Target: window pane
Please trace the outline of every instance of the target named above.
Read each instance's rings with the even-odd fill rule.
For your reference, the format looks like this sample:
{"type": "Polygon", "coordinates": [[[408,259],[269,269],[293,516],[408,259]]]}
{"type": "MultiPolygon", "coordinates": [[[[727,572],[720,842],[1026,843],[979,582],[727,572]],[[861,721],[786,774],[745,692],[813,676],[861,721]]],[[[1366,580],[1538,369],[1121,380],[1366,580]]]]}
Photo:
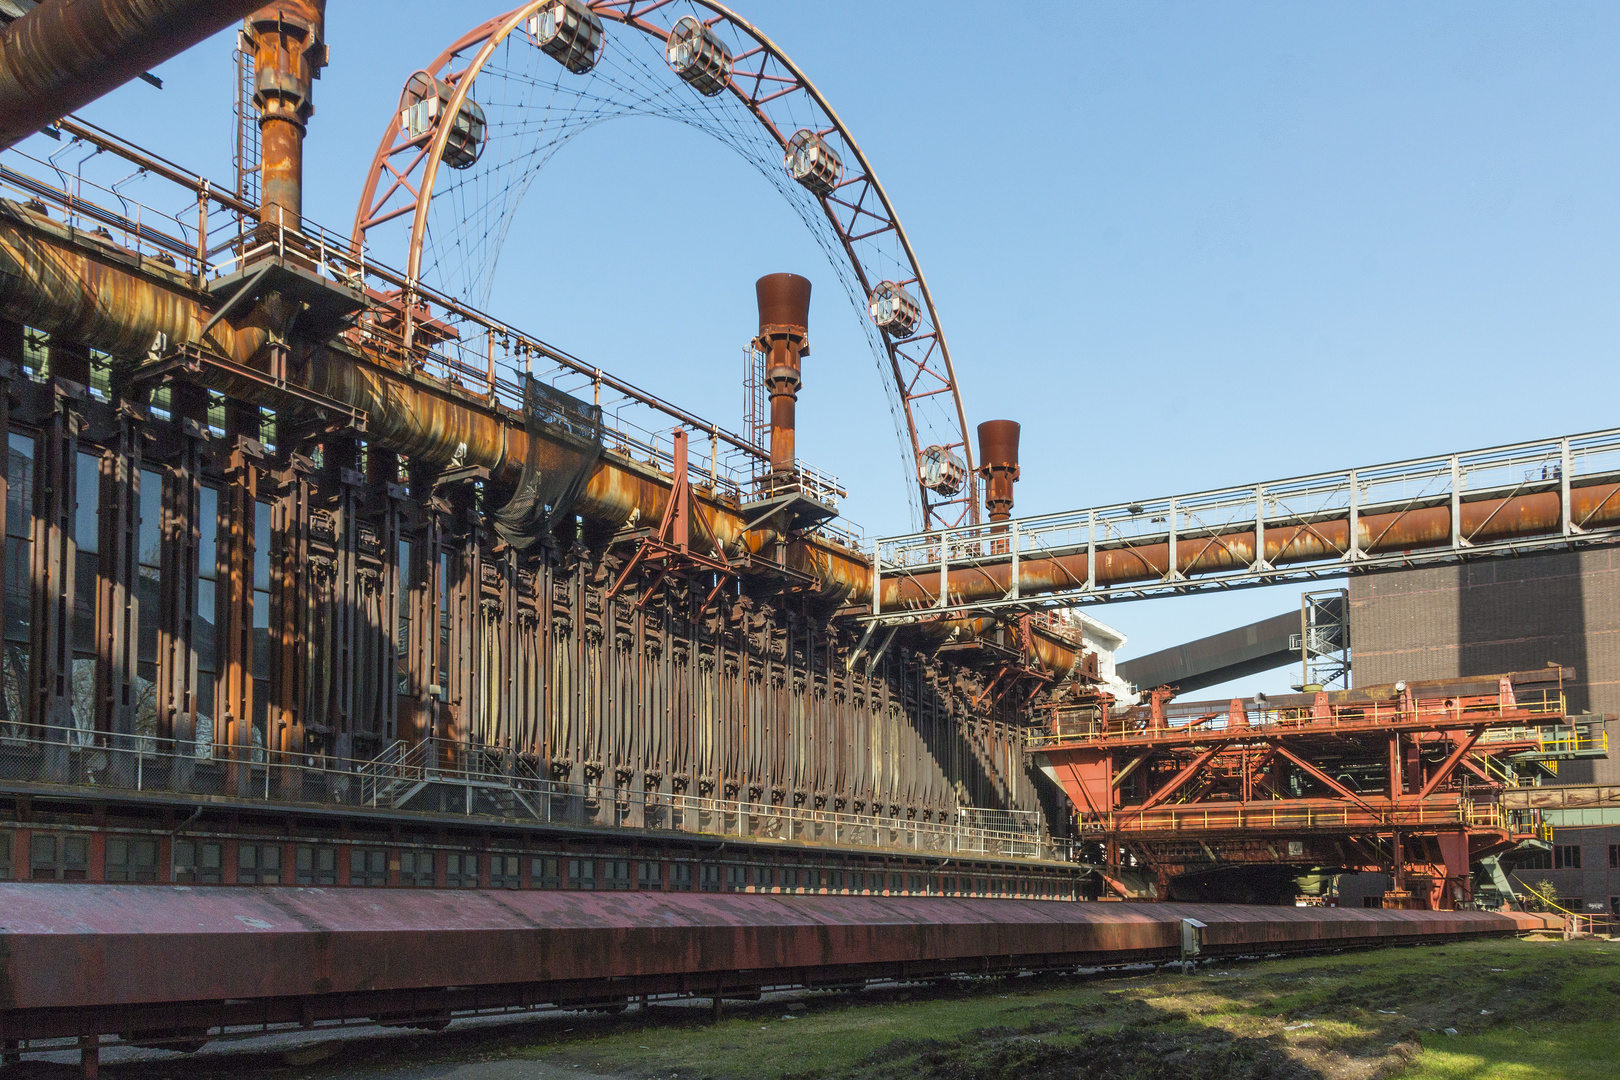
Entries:
{"type": "Polygon", "coordinates": [[[198,568],[199,576],[212,581],[217,575],[217,536],[219,524],[218,490],[208,487],[202,487],[199,500],[199,547],[198,568]]]}
{"type": "Polygon", "coordinates": [[[163,479],[161,474],[144,468],[140,474],[140,511],[138,560],[140,565],[157,568],[161,563],[161,538],[163,479]]]}
{"type": "Polygon", "coordinates": [[[97,455],[81,452],[77,461],[76,491],[75,540],[80,551],[94,553],[99,550],[99,494],[100,460],[97,455]]]}

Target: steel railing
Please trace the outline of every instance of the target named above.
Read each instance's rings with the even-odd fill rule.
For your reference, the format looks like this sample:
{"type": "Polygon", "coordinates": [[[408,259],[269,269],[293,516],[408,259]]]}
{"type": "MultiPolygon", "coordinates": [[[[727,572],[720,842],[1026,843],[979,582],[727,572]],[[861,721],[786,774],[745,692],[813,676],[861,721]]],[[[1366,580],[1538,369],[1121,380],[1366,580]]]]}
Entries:
{"type": "MultiPolygon", "coordinates": [[[[1349,706],[1334,706],[1327,716],[1316,715],[1310,707],[1283,709],[1245,709],[1246,724],[1234,726],[1226,711],[1211,711],[1205,702],[1201,713],[1166,714],[1166,725],[1156,728],[1135,711],[1123,717],[1102,716],[1098,710],[1078,709],[1071,718],[1059,710],[1048,728],[1029,732],[1025,744],[1034,750],[1074,744],[1177,740],[1207,733],[1212,737],[1233,738],[1252,731],[1257,735],[1366,730],[1402,723],[1439,723],[1463,727],[1541,716],[1563,718],[1568,708],[1562,691],[1544,691],[1531,700],[1506,705],[1497,697],[1454,699],[1455,705],[1418,703],[1417,709],[1404,708],[1399,701],[1370,701],[1349,706]]],[[[1519,725],[1519,729],[1537,733],[1526,737],[1548,745],[1584,743],[1589,749],[1599,741],[1590,734],[1583,737],[1550,723],[1546,725],[1519,725]]]]}
{"type": "Polygon", "coordinates": [[[1496,804],[1477,804],[1467,801],[1450,802],[1432,799],[1407,807],[1384,810],[1370,810],[1354,806],[1269,808],[1261,804],[1235,805],[1229,808],[1178,809],[1171,807],[1146,811],[1123,810],[1082,817],[1081,836],[1111,833],[1245,831],[1351,828],[1401,828],[1458,823],[1477,828],[1497,828],[1515,831],[1521,826],[1496,804]]]}
{"type": "Polygon", "coordinates": [[[1073,854],[1066,842],[1046,836],[1035,813],[964,807],[950,821],[851,813],[808,806],[761,803],[543,779],[529,759],[505,750],[433,740],[412,744],[396,742],[371,761],[341,761],[250,746],[186,745],[144,734],[110,734],[29,724],[0,724],[0,788],[47,786],[91,792],[157,792],[245,799],[258,803],[333,805],[402,812],[420,809],[519,823],[669,831],[711,836],[800,841],[921,853],[1067,861],[1073,854]],[[430,789],[433,796],[412,802],[430,789]]]}
{"type": "Polygon", "coordinates": [[[1591,527],[1571,514],[1570,488],[1620,478],[1620,428],[1205,491],[1014,519],[1005,522],[881,537],[873,541],[873,558],[883,577],[909,579],[927,599],[925,611],[874,612],[873,618],[901,620],[962,611],[1068,606],[1151,595],[1342,576],[1356,569],[1438,560],[1613,538],[1616,526],[1591,527]],[[1560,500],[1560,519],[1543,535],[1492,541],[1467,533],[1459,511],[1465,502],[1551,492],[1560,500]],[[1355,525],[1363,517],[1448,506],[1453,524],[1448,542],[1395,552],[1368,552],[1355,525]],[[1324,523],[1350,522],[1344,547],[1320,558],[1273,566],[1261,542],[1240,556],[1222,537],[1263,537],[1267,530],[1319,530],[1324,523]],[[1098,570],[1101,561],[1151,545],[1171,553],[1163,576],[1110,584],[1098,570]],[[963,601],[940,587],[949,570],[1004,566],[1009,586],[1000,598],[963,601]],[[1213,546],[1238,560],[1237,565],[1184,576],[1175,557],[1179,546],[1184,554],[1213,546]],[[1054,584],[1049,560],[1066,556],[1074,568],[1068,580],[1054,584]],[[1038,587],[1025,588],[1023,578],[1032,564],[1045,564],[1038,587]]]}

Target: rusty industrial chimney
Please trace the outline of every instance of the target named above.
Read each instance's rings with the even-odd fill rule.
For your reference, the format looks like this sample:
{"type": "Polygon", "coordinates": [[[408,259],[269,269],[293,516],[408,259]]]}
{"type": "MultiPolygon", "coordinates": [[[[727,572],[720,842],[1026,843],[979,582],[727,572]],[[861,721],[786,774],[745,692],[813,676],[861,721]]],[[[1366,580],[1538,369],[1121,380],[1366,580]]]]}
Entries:
{"type": "Polygon", "coordinates": [[[247,34],[254,52],[255,72],[254,103],[259,112],[262,163],[260,221],[263,226],[277,226],[296,231],[301,229],[303,145],[308,120],[313,113],[312,82],[325,64],[324,27],[325,0],[277,0],[258,9],[247,20],[247,34]]]}
{"type": "Polygon", "coordinates": [[[772,475],[790,474],[795,468],[796,397],[801,385],[801,358],[808,355],[808,313],[812,286],[808,279],[790,272],[762,276],[756,283],[760,330],[756,346],[766,354],[765,380],[770,402],[770,461],[772,475]]]}
{"type": "Polygon", "coordinates": [[[980,424],[977,429],[980,453],[979,473],[986,483],[985,502],[990,522],[1006,522],[1011,516],[1013,504],[1013,483],[1019,479],[1019,446],[1020,424],[1009,420],[991,420],[980,424]]]}

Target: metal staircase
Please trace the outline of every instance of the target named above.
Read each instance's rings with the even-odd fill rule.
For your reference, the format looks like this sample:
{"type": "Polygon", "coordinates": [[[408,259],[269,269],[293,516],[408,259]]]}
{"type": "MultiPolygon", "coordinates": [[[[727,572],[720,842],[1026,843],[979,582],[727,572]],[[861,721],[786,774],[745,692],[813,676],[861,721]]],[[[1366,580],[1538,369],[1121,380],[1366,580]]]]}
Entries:
{"type": "Polygon", "coordinates": [[[463,788],[470,808],[476,793],[492,797],[514,813],[520,805],[529,816],[541,817],[540,802],[546,786],[529,762],[510,752],[494,748],[466,745],[435,738],[409,746],[397,740],[372,760],[359,767],[362,801],[365,805],[402,809],[432,784],[463,788]]]}

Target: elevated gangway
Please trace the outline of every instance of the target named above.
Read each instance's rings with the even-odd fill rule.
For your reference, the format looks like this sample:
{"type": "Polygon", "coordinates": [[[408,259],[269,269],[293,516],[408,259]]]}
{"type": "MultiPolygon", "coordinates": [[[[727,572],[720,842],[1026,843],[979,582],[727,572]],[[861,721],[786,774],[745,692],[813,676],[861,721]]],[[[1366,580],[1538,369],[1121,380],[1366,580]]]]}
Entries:
{"type": "Polygon", "coordinates": [[[1620,428],[1257,483],[1012,519],[1006,522],[888,536],[873,540],[874,588],[868,623],[901,624],[974,614],[1007,613],[1335,578],[1374,569],[1441,564],[1611,543],[1620,538],[1620,428]]]}

